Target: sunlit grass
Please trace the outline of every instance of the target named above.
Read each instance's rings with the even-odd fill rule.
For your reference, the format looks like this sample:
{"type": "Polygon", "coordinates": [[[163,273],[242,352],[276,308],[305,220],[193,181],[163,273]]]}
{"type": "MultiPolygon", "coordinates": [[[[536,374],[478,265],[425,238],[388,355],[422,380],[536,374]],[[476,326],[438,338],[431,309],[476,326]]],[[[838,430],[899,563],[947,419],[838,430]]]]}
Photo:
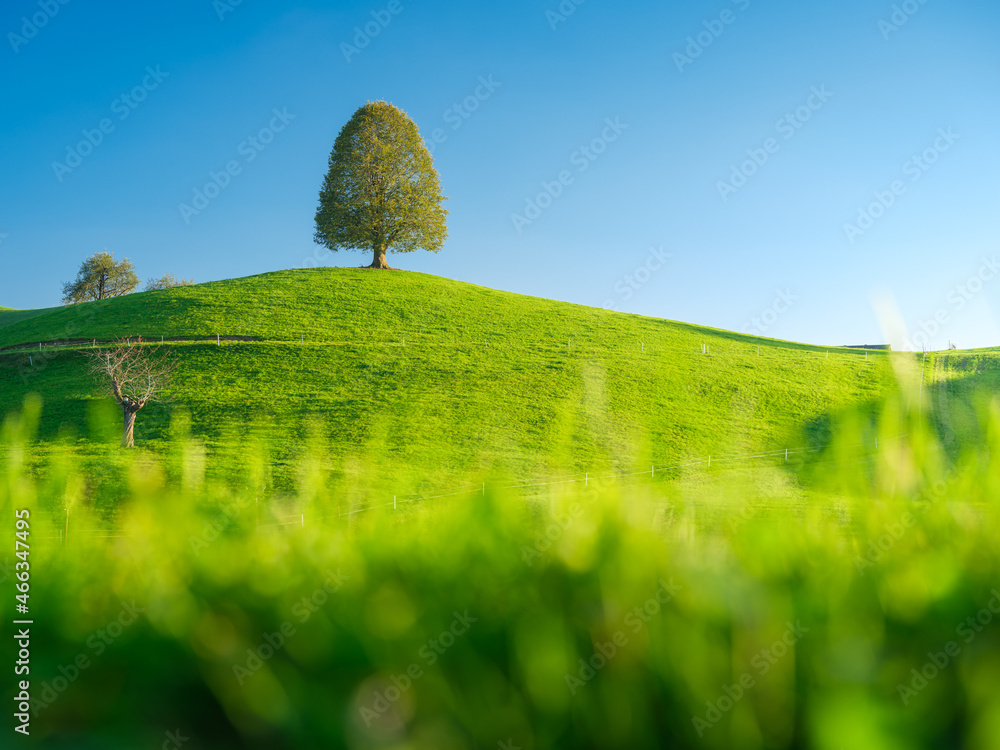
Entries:
{"type": "MultiPolygon", "coordinates": [[[[390,487],[366,483],[363,461],[342,481],[326,452],[326,433],[317,425],[294,461],[294,488],[261,495],[270,468],[266,448],[249,443],[213,478],[204,447],[179,424],[162,451],[128,454],[110,468],[123,488],[109,539],[86,533],[89,524],[107,523],[89,477],[71,453],[54,450],[43,480],[24,473],[23,457],[32,451],[36,404],[4,427],[0,508],[31,508],[39,538],[56,529],[61,507],[71,507],[69,536],[33,542],[31,603],[36,635],[32,687],[36,697],[81,653],[90,663],[34,720],[38,735],[118,749],[162,745],[164,731],[180,728],[197,747],[497,747],[500,740],[518,747],[991,748],[1000,710],[1000,611],[996,452],[1000,447],[1000,416],[993,406],[977,412],[983,442],[967,446],[954,460],[920,419],[889,403],[877,423],[845,417],[833,425],[831,445],[802,463],[704,470],[697,481],[637,480],[557,485],[525,497],[488,472],[466,474],[468,486],[486,481],[486,491],[328,519],[320,516],[353,499],[369,501],[390,487]],[[305,525],[267,526],[283,514],[305,516],[305,525]],[[108,628],[130,618],[128,607],[142,608],[134,623],[108,628]]],[[[397,476],[398,490],[419,488],[421,477],[397,476]]]]}
{"type": "MultiPolygon", "coordinates": [[[[321,423],[327,454],[343,472],[377,479],[390,488],[393,476],[420,476],[429,488],[460,485],[468,476],[495,473],[521,478],[601,470],[628,471],[643,463],[669,465],[692,456],[739,454],[826,444],[831,415],[844,410],[874,410],[898,388],[886,355],[789,343],[507,293],[420,274],[334,269],[283,272],[147,293],[50,311],[0,327],[0,345],[142,335],[156,347],[161,336],[249,335],[261,341],[168,342],[180,363],[169,404],[148,406],[136,418],[136,440],[141,449],[163,456],[172,440],[168,427],[181,410],[188,415],[192,433],[207,445],[210,472],[231,465],[227,457],[249,443],[265,443],[274,490],[294,487],[293,467],[315,421],[321,423]]],[[[88,374],[79,347],[0,352],[0,415],[17,409],[30,392],[45,397],[39,430],[45,442],[72,441],[96,474],[117,462],[120,417],[88,374]]],[[[45,450],[35,449],[31,463],[44,466],[45,450]]]]}

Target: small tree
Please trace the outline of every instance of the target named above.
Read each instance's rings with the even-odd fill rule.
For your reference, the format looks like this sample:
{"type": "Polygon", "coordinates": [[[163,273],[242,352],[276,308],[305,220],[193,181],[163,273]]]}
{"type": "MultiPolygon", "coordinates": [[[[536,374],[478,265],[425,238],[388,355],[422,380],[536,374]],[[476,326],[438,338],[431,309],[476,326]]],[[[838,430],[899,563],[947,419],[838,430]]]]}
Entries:
{"type": "Polygon", "coordinates": [[[329,161],[329,169],[320,193],[314,241],[332,250],[357,249],[374,252],[370,268],[387,269],[386,251],[409,252],[422,248],[437,253],[447,237],[446,215],[438,177],[433,160],[412,119],[399,109],[384,101],[368,103],[357,110],[337,137],[329,161]]]}
{"type": "Polygon", "coordinates": [[[171,375],[176,366],[176,361],[151,347],[143,345],[139,337],[134,343],[126,340],[119,340],[110,347],[86,353],[90,360],[92,373],[103,383],[109,386],[112,394],[123,411],[124,417],[122,447],[134,447],[134,427],[136,415],[146,404],[163,400],[162,393],[169,385],[171,375]]]}
{"type": "Polygon", "coordinates": [[[63,284],[63,304],[70,304],[116,297],[131,293],[138,286],[139,282],[134,266],[128,258],[117,262],[109,252],[105,251],[96,254],[84,261],[75,280],[63,284]]]}
{"type": "Polygon", "coordinates": [[[149,278],[144,291],[150,291],[167,289],[175,287],[191,285],[195,282],[191,279],[177,278],[172,274],[167,273],[159,279],[149,278]]]}

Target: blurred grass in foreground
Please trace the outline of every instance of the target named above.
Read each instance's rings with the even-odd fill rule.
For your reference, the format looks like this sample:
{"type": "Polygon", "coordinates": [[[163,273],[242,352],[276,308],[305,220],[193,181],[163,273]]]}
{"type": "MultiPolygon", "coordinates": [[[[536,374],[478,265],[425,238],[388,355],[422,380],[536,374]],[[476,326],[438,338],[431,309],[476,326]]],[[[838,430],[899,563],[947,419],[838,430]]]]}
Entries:
{"type": "Polygon", "coordinates": [[[877,749],[997,747],[1000,727],[1000,576],[998,471],[991,458],[1000,448],[1000,414],[994,401],[978,413],[984,440],[950,460],[927,428],[888,405],[877,426],[843,417],[827,450],[796,471],[804,491],[793,504],[740,495],[740,481],[706,483],[704,489],[668,482],[558,486],[529,500],[486,484],[486,492],[338,517],[337,505],[370,500],[384,488],[356,488],[354,498],[331,496],[320,438],[299,456],[295,494],[264,498],[268,461],[251,443],[232,455],[229,479],[206,479],[204,449],[178,430],[165,457],[128,453],[109,469],[125,486],[108,539],[87,531],[107,527],[90,475],[81,471],[70,447],[53,453],[41,480],[23,470],[41,405],[29,399],[22,415],[7,419],[0,441],[0,503],[6,523],[4,623],[13,620],[13,509],[32,510],[31,573],[33,745],[72,748],[495,748],[652,747],[877,749]],[[305,513],[307,524],[260,528],[257,524],[305,513]],[[58,539],[63,507],[72,508],[67,543],[58,539]],[[858,452],[878,435],[880,451],[858,452]]]}

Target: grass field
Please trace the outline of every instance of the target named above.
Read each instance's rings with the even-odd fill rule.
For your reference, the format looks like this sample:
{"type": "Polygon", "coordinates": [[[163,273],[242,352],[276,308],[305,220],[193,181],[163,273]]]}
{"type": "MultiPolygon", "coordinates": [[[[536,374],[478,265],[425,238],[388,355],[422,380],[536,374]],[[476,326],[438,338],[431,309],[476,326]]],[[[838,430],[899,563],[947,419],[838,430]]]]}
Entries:
{"type": "Polygon", "coordinates": [[[30,509],[32,537],[31,605],[38,645],[33,668],[36,743],[52,748],[159,748],[177,730],[192,748],[655,748],[994,748],[1000,727],[1000,556],[997,552],[1000,412],[993,399],[1000,355],[988,351],[912,356],[806,346],[513,295],[417,274],[323,269],[269,274],[24,315],[0,310],[0,362],[0,510],[30,509]],[[140,411],[135,451],[118,449],[119,418],[85,373],[81,347],[37,344],[128,336],[153,340],[217,335],[255,340],[165,342],[180,362],[170,404],[140,411]]]}
{"type": "Polygon", "coordinates": [[[0,346],[35,345],[35,351],[0,352],[0,412],[17,408],[30,391],[45,399],[40,433],[49,439],[65,428],[87,438],[87,450],[117,442],[112,430],[98,430],[91,415],[103,408],[78,349],[46,347],[36,354],[38,342],[143,336],[147,341],[201,336],[202,342],[167,342],[181,364],[170,406],[153,406],[138,415],[137,439],[157,451],[166,439],[170,413],[187,411],[195,435],[219,450],[248,434],[266,437],[278,462],[306,438],[309,424],[322,423],[330,460],[342,465],[363,452],[368,470],[378,477],[419,472],[439,486],[449,486],[472,471],[520,477],[672,464],[693,456],[755,453],[759,451],[824,444],[829,418],[842,409],[875,408],[896,385],[885,355],[800,345],[504,293],[419,274],[319,269],[285,272],[143,294],[44,312],[0,328],[0,346]],[[257,340],[207,342],[217,334],[257,340]]]}

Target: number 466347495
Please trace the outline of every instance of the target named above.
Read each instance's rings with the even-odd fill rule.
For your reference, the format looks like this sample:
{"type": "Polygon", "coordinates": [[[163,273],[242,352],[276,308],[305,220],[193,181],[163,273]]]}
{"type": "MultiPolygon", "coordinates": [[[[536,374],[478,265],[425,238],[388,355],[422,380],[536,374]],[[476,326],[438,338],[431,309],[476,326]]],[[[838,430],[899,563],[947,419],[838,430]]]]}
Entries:
{"type": "Polygon", "coordinates": [[[29,533],[29,524],[28,519],[30,514],[28,509],[23,509],[15,512],[16,522],[16,556],[20,559],[16,564],[17,571],[16,576],[18,580],[16,587],[20,594],[17,599],[27,599],[29,571],[28,557],[29,553],[29,547],[27,540],[29,533]]]}

